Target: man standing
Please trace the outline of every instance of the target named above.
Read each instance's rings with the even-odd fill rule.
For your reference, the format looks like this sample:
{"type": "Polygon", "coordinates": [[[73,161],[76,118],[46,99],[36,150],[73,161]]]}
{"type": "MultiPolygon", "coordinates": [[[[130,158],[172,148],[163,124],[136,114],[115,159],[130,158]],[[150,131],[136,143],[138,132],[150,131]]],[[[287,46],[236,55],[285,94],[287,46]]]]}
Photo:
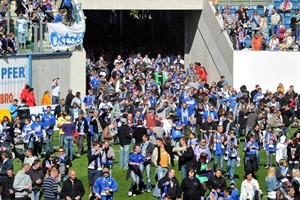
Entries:
{"type": "Polygon", "coordinates": [[[3,152],[1,155],[0,170],[0,182],[2,182],[8,178],[7,175],[7,170],[12,169],[13,169],[13,164],[7,152],[3,152]]]}
{"type": "Polygon", "coordinates": [[[56,178],[58,177],[58,169],[54,167],[52,167],[52,169],[50,171],[50,176],[44,180],[42,187],[44,191],[45,200],[56,200],[57,198],[57,196],[60,192],[59,184],[56,178]]]}
{"type": "Polygon", "coordinates": [[[42,122],[44,126],[46,133],[48,141],[48,143],[47,152],[51,152],[49,153],[53,154],[53,137],[54,127],[56,123],[56,122],[54,114],[51,113],[51,108],[52,107],[48,106],[46,108],[46,114],[45,112],[42,118],[42,122]]]}
{"type": "Polygon", "coordinates": [[[44,177],[43,171],[41,169],[41,164],[39,160],[35,160],[33,163],[33,164],[27,173],[30,177],[32,182],[32,190],[31,195],[32,199],[40,199],[40,192],[44,177]]]}
{"type": "Polygon", "coordinates": [[[174,200],[181,197],[179,183],[176,177],[175,176],[175,170],[173,169],[169,169],[168,172],[168,174],[158,181],[158,186],[161,190],[161,197],[163,198],[166,196],[170,196],[170,199],[174,200]]]}
{"type": "Polygon", "coordinates": [[[83,112],[80,112],[77,119],[75,121],[75,128],[78,132],[77,142],[76,140],[76,142],[78,147],[78,151],[76,155],[78,157],[80,157],[83,153],[84,148],[83,145],[85,135],[88,133],[89,126],[88,128],[88,123],[84,117],[83,116],[83,112]]]}
{"type": "Polygon", "coordinates": [[[9,108],[9,111],[12,119],[13,119],[18,116],[18,107],[17,103],[18,105],[18,100],[16,99],[14,99],[12,104],[9,108]]]}
{"type": "Polygon", "coordinates": [[[59,104],[60,87],[58,83],[59,78],[55,78],[54,80],[53,78],[53,82],[51,86],[52,90],[52,104],[59,104]]]}
{"type": "Polygon", "coordinates": [[[65,100],[63,99],[61,99],[60,102],[60,104],[55,107],[55,109],[54,114],[56,118],[58,118],[61,112],[66,112],[67,116],[69,113],[69,108],[66,104],[65,100]]]}
{"type": "Polygon", "coordinates": [[[118,129],[118,135],[120,143],[120,163],[119,161],[120,168],[123,168],[128,169],[129,155],[129,148],[131,140],[131,136],[129,132],[129,129],[127,123],[127,118],[125,118],[124,115],[122,119],[121,117],[122,124],[118,129]]]}
{"type": "Polygon", "coordinates": [[[96,142],[93,145],[92,149],[88,151],[88,175],[90,192],[89,196],[93,195],[92,194],[92,187],[95,182],[101,175],[101,169],[102,171],[101,164],[101,154],[100,143],[96,142]]]}
{"type": "Polygon", "coordinates": [[[94,182],[93,190],[97,199],[108,200],[113,200],[113,193],[114,193],[118,191],[118,186],[115,180],[109,176],[109,170],[108,168],[104,168],[102,172],[103,174],[103,176],[97,179],[95,183],[94,182]]]}
{"type": "Polygon", "coordinates": [[[143,135],[142,140],[143,141],[141,144],[141,154],[145,157],[145,161],[142,164],[141,168],[142,174],[145,170],[146,172],[147,179],[146,190],[148,192],[152,191],[151,190],[152,185],[151,184],[151,157],[152,153],[155,148],[154,144],[149,140],[149,136],[147,133],[143,135]]]}
{"type": "Polygon", "coordinates": [[[61,196],[63,199],[70,200],[81,200],[85,193],[85,190],[81,181],[82,180],[77,179],[76,176],[76,172],[73,170],[71,170],[69,174],[69,179],[63,182],[62,190],[61,192],[61,196]]]}
{"type": "Polygon", "coordinates": [[[30,199],[31,195],[32,183],[30,176],[26,174],[30,168],[30,166],[28,163],[24,163],[26,164],[23,164],[22,169],[19,171],[15,177],[14,184],[13,182],[13,187],[15,191],[15,198],[18,199],[26,199],[28,196],[30,199]]]}

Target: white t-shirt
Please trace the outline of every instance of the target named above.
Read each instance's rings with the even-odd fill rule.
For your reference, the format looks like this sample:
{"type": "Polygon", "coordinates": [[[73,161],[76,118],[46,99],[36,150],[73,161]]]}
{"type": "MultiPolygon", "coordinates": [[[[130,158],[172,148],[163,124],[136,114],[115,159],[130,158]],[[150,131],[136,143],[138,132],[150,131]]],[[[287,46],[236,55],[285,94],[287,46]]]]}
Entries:
{"type": "Polygon", "coordinates": [[[58,83],[56,83],[55,81],[53,82],[51,88],[52,86],[52,96],[54,96],[58,97],[59,95],[60,89],[60,85],[59,87],[58,83]]]}

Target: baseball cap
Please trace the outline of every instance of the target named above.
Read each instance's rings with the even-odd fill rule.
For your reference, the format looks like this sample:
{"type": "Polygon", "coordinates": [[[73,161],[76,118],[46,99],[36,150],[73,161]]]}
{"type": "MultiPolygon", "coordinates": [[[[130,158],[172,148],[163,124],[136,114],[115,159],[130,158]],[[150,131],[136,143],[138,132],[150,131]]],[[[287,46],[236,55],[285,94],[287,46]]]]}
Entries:
{"type": "Polygon", "coordinates": [[[236,185],[236,182],[233,180],[231,180],[230,183],[230,185],[236,185]]]}

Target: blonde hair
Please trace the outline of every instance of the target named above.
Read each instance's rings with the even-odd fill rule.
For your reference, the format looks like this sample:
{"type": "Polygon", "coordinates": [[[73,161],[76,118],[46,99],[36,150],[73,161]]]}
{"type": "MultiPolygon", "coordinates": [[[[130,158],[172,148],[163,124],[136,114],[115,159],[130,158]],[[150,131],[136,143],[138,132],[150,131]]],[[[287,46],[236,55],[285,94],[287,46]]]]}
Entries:
{"type": "Polygon", "coordinates": [[[287,163],[285,159],[281,159],[279,162],[280,165],[286,164],[287,163]]]}
{"type": "Polygon", "coordinates": [[[267,177],[275,176],[275,170],[276,172],[275,167],[269,167],[267,174],[267,177]]]}
{"type": "Polygon", "coordinates": [[[71,116],[69,115],[68,114],[65,118],[66,121],[71,121],[71,116]]]}
{"type": "Polygon", "coordinates": [[[300,178],[300,173],[299,169],[293,169],[292,172],[292,177],[295,178],[296,177],[300,178]]]}

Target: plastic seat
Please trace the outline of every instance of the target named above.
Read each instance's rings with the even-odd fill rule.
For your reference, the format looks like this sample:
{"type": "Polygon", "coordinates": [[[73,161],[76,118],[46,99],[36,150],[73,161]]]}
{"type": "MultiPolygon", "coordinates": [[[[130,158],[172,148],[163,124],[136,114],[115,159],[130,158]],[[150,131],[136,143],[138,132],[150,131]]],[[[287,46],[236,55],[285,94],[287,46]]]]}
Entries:
{"type": "Polygon", "coordinates": [[[285,29],[287,30],[291,28],[290,25],[291,24],[285,24],[285,29]]]}
{"type": "Polygon", "coordinates": [[[248,16],[251,17],[253,15],[254,9],[250,8],[248,11],[248,16]]]}

